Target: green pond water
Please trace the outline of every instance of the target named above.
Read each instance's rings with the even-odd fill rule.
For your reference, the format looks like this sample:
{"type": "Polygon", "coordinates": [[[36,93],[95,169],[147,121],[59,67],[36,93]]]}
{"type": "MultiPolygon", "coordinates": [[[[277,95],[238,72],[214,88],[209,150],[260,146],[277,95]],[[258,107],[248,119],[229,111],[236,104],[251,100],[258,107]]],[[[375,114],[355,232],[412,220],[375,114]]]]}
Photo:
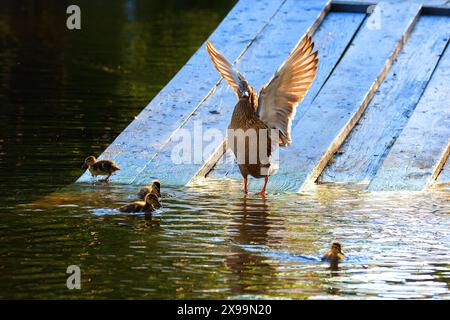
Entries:
{"type": "Polygon", "coordinates": [[[25,1],[5,0],[0,6],[0,249],[0,298],[67,299],[131,298],[146,299],[285,298],[289,299],[450,298],[450,192],[444,188],[422,193],[372,193],[346,188],[323,186],[304,194],[270,193],[265,199],[254,194],[242,195],[241,181],[232,179],[188,187],[162,185],[162,207],[150,220],[141,215],[126,215],[116,211],[119,206],[136,198],[137,186],[110,184],[72,184],[84,172],[80,167],[86,155],[101,153],[190,57],[232,7],[233,1],[108,1],[108,5],[78,0],[82,13],[82,31],[68,31],[65,27],[67,1],[25,1]],[[321,262],[320,258],[334,238],[342,242],[348,258],[336,268],[321,262]],[[68,290],[66,285],[68,265],[78,265],[81,270],[81,290],[68,290]]]}

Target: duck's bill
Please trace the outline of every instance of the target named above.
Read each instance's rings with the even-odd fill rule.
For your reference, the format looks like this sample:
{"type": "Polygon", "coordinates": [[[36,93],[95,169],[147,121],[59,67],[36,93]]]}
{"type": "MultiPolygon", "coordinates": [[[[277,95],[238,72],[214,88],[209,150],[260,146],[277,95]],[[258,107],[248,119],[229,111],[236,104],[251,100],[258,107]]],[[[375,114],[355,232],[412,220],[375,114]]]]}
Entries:
{"type": "Polygon", "coordinates": [[[85,163],[80,167],[83,169],[87,169],[88,167],[85,163]]]}

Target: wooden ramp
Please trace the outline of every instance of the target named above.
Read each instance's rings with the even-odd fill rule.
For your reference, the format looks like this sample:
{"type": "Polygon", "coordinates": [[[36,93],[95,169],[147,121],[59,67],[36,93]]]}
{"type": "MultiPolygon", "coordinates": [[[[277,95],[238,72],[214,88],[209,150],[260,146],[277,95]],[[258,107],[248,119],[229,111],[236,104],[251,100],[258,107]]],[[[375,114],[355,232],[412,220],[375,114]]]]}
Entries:
{"type": "MultiPolygon", "coordinates": [[[[270,178],[269,190],[299,191],[312,187],[316,183],[344,183],[359,184],[372,190],[421,190],[437,183],[450,183],[449,153],[450,149],[450,53],[448,47],[450,32],[450,8],[428,3],[426,7],[417,1],[403,1],[371,3],[319,0],[286,0],[272,1],[240,0],[210,38],[225,55],[236,63],[252,85],[258,88],[267,82],[305,33],[311,34],[319,51],[319,69],[317,77],[304,101],[299,107],[293,125],[293,141],[291,146],[280,150],[279,172],[270,178]]],[[[122,169],[110,181],[117,183],[145,184],[156,177],[166,184],[183,185],[199,179],[240,177],[234,162],[222,163],[223,139],[236,99],[233,92],[217,73],[202,46],[172,80],[103,153],[101,157],[115,160],[122,169]],[[180,143],[179,136],[186,132],[196,136],[204,136],[206,141],[192,141],[193,152],[181,163],[174,163],[173,156],[180,143]],[[205,135],[210,129],[219,129],[222,135],[217,137],[205,135]]],[[[86,172],[77,182],[92,181],[86,172]]],[[[253,181],[251,187],[260,188],[260,181],[253,181]]]]}

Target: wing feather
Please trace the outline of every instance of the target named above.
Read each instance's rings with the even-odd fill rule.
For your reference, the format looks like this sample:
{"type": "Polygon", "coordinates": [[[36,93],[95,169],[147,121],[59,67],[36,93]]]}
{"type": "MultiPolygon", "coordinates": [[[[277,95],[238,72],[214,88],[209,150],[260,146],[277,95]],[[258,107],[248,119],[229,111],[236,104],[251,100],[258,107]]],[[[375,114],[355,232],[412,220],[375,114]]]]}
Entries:
{"type": "Polygon", "coordinates": [[[280,146],[288,146],[291,142],[291,128],[292,120],[295,115],[297,105],[301,102],[308,91],[316,75],[318,62],[317,51],[313,52],[314,44],[310,36],[305,36],[269,82],[261,88],[258,103],[258,112],[260,119],[266,123],[270,128],[274,128],[280,130],[280,146]]]}
{"type": "Polygon", "coordinates": [[[239,98],[239,84],[244,81],[246,81],[244,76],[222,55],[212,43],[212,42],[208,40],[206,46],[207,51],[215,67],[222,76],[232,88],[239,98]]]}

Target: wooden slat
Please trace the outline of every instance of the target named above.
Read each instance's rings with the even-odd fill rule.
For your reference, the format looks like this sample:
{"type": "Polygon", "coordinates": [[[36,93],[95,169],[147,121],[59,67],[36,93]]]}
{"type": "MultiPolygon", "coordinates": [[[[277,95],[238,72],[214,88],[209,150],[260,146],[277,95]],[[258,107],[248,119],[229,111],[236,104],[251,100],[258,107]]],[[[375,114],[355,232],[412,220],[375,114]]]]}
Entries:
{"type": "MultiPolygon", "coordinates": [[[[425,4],[428,6],[438,6],[442,5],[446,6],[450,6],[450,2],[447,0],[394,0],[390,2],[394,2],[406,4],[416,3],[425,4]]],[[[371,3],[376,4],[380,2],[383,2],[385,0],[335,0],[338,2],[344,4],[364,4],[371,3]]]]}
{"type": "Polygon", "coordinates": [[[339,148],[367,106],[402,47],[413,28],[420,12],[420,5],[409,4],[405,5],[388,2],[382,2],[377,5],[377,14],[369,17],[358,33],[353,42],[311,106],[298,124],[293,130],[293,138],[292,147],[280,149],[280,171],[271,178],[271,187],[283,190],[296,191],[311,187],[317,179],[333,155],[339,148]],[[381,18],[381,29],[374,28],[374,17],[381,18]]]}
{"type": "MultiPolygon", "coordinates": [[[[438,177],[437,182],[439,183],[450,184],[450,158],[447,158],[447,160],[442,169],[438,177]]],[[[450,148],[450,143],[449,146],[450,148]]]]}
{"type": "MultiPolygon", "coordinates": [[[[245,53],[237,65],[252,85],[258,88],[267,82],[305,33],[316,27],[324,17],[329,8],[329,0],[309,0],[305,1],[287,0],[276,15],[272,18],[267,26],[245,53]]],[[[237,101],[235,95],[224,81],[217,88],[204,102],[198,110],[189,119],[180,130],[185,130],[194,134],[197,119],[204,123],[202,129],[204,133],[209,129],[220,129],[224,137],[232,110],[237,101]]],[[[160,179],[167,184],[187,184],[203,166],[203,161],[192,163],[174,164],[171,158],[172,152],[180,141],[172,140],[160,150],[154,159],[150,161],[133,182],[139,184],[144,183],[156,177],[160,179]]],[[[223,140],[215,141],[210,152],[204,155],[205,160],[210,157],[223,140]]],[[[229,43],[219,43],[217,47],[222,51],[229,43]]],[[[194,155],[199,156],[198,150],[194,155]]],[[[210,146],[209,142],[204,144],[210,146]]]]}
{"type": "MultiPolygon", "coordinates": [[[[137,117],[115,140],[105,151],[100,158],[114,159],[122,169],[113,176],[112,182],[125,183],[131,183],[148,161],[152,159],[176,129],[180,127],[189,116],[213,90],[221,78],[212,65],[203,45],[186,64],[137,117]]],[[[232,60],[237,59],[277,11],[285,0],[240,0],[214,32],[210,38],[232,60]]],[[[86,182],[92,180],[86,172],[77,182],[86,182]]]]}
{"type": "Polygon", "coordinates": [[[368,184],[375,175],[381,163],[387,154],[411,115],[419,100],[446,46],[447,40],[450,35],[450,18],[444,17],[438,17],[422,16],[419,20],[403,50],[399,55],[384,81],[365,112],[340,149],[340,153],[334,156],[334,163],[330,163],[319,180],[330,182],[357,183],[368,184]]]}
{"type": "Polygon", "coordinates": [[[450,77],[450,50],[447,48],[440,61],[426,90],[409,121],[386,158],[369,186],[369,190],[422,190],[430,183],[433,175],[439,167],[444,165],[448,155],[448,145],[450,141],[450,92],[448,84],[450,77]]]}
{"type": "MultiPolygon", "coordinates": [[[[326,81],[329,75],[336,66],[340,58],[365,18],[365,14],[355,13],[348,13],[330,12],[325,19],[314,35],[313,39],[315,43],[315,48],[317,48],[319,53],[319,68],[315,79],[309,91],[301,105],[298,107],[294,123],[298,123],[308,109],[310,108],[312,101],[326,81]]],[[[237,165],[234,161],[218,164],[210,174],[208,175],[215,178],[236,178],[241,177],[237,165]]],[[[232,153],[225,158],[233,160],[232,153]]]]}

